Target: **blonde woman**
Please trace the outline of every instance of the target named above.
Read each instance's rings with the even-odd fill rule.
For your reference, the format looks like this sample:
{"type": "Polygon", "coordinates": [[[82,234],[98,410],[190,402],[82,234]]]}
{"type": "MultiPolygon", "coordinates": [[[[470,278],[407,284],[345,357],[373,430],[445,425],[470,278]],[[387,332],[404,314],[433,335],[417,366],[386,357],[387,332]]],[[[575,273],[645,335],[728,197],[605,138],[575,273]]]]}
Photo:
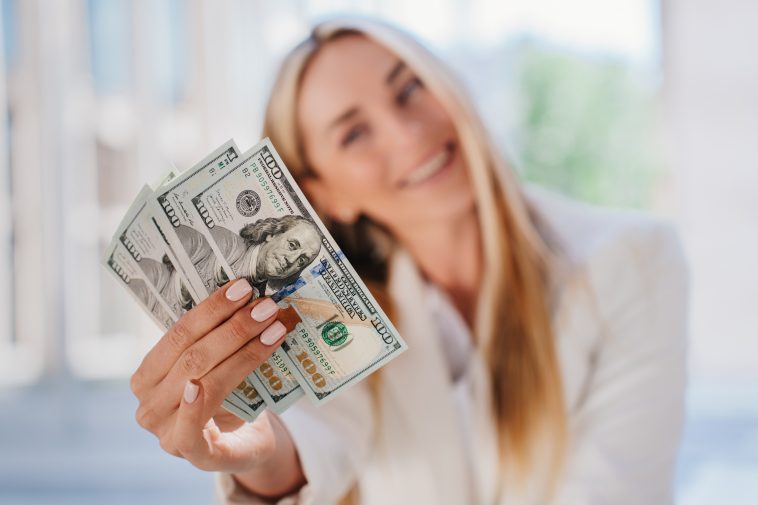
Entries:
{"type": "Polygon", "coordinates": [[[218,475],[218,500],[223,503],[376,504],[659,504],[672,502],[671,482],[683,413],[687,275],[676,235],[669,226],[629,213],[600,211],[533,188],[525,189],[499,155],[459,84],[443,64],[405,33],[373,21],[324,22],[285,59],[266,113],[265,132],[409,344],[407,353],[320,409],[303,400],[280,417],[266,412],[253,424],[244,424],[218,410],[222,397],[274,350],[284,331],[269,300],[245,302],[250,288],[243,279],[213,295],[178,322],[147,357],[131,382],[140,401],[139,422],[158,435],[164,449],[218,475]]]}

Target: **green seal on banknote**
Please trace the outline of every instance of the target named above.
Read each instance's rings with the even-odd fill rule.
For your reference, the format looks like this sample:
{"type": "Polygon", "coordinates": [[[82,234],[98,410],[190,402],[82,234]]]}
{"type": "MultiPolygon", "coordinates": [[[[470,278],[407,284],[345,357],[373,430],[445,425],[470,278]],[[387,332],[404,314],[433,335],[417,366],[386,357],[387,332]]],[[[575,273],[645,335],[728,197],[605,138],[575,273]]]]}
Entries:
{"type": "Polygon", "coordinates": [[[348,331],[346,326],[342,322],[334,321],[329,321],[322,327],[322,339],[330,346],[338,346],[344,343],[348,337],[348,331]]]}

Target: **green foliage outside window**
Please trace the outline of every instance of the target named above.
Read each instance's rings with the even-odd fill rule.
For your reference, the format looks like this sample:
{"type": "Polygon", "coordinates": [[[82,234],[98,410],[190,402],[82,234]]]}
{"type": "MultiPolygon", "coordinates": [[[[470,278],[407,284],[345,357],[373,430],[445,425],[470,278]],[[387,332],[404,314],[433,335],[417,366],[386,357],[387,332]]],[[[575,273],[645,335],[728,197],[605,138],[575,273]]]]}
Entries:
{"type": "Polygon", "coordinates": [[[625,62],[556,51],[526,44],[519,53],[516,90],[518,95],[519,114],[513,148],[517,168],[525,179],[592,203],[624,207],[644,208],[649,206],[661,164],[657,146],[657,91],[625,62]]]}

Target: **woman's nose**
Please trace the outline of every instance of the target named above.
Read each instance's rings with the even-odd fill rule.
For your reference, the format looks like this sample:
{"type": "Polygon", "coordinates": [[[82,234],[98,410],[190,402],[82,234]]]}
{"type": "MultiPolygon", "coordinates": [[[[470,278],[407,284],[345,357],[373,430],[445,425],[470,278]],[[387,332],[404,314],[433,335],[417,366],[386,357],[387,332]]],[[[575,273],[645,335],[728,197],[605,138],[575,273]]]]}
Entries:
{"type": "Polygon", "coordinates": [[[424,129],[424,124],[421,119],[413,115],[399,111],[394,111],[390,116],[389,126],[388,130],[393,146],[399,146],[412,145],[422,136],[424,129]]]}

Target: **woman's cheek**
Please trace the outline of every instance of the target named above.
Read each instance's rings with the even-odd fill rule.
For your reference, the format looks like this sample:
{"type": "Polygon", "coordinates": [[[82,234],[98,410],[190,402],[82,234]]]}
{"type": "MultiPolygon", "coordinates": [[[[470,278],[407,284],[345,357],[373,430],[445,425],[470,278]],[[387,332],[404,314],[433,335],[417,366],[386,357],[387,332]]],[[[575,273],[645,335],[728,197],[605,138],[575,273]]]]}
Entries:
{"type": "Polygon", "coordinates": [[[381,167],[375,164],[363,163],[356,163],[343,172],[342,183],[344,190],[350,192],[350,194],[361,200],[367,196],[369,197],[379,191],[382,191],[385,181],[381,167]]]}

